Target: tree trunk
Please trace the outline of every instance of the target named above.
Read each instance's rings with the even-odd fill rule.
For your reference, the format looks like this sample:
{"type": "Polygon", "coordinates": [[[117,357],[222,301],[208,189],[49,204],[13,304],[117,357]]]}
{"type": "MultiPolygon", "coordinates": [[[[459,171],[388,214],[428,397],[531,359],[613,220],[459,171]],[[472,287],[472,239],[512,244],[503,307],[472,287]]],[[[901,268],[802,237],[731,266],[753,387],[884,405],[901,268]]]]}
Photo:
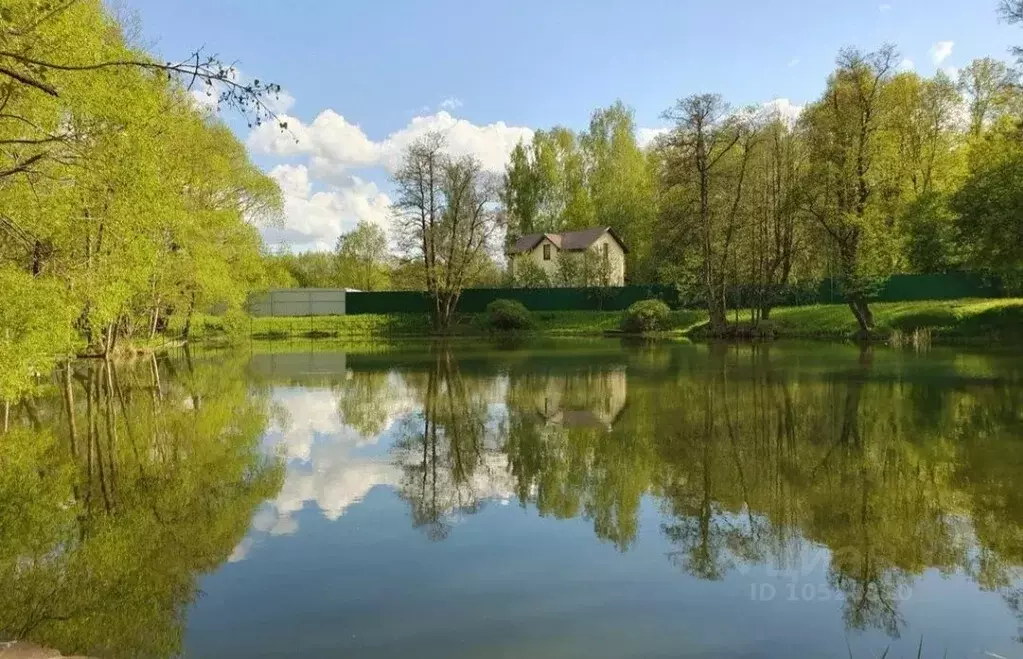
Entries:
{"type": "Polygon", "coordinates": [[[873,315],[866,300],[859,294],[848,296],[847,302],[858,323],[860,334],[865,337],[870,334],[874,327],[874,322],[873,315]]]}
{"type": "Polygon", "coordinates": [[[151,341],[155,336],[155,334],[157,329],[159,317],[159,310],[160,300],[158,296],[154,305],[153,310],[149,338],[151,341]]]}
{"type": "Polygon", "coordinates": [[[190,297],[190,299],[186,315],[186,319],[183,331],[183,339],[187,341],[189,339],[190,335],[192,319],[194,309],[195,297],[194,292],[190,297]]]}

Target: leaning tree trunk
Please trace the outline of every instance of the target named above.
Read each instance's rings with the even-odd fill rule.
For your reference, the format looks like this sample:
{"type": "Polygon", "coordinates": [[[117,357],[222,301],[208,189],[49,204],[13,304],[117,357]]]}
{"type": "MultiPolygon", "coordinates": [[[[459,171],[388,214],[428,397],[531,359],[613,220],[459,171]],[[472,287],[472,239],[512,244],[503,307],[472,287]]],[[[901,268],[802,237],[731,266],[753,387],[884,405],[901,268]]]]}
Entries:
{"type": "Polygon", "coordinates": [[[847,302],[858,323],[860,334],[867,337],[874,328],[874,320],[873,315],[865,298],[860,294],[852,294],[847,297],[847,302]]]}

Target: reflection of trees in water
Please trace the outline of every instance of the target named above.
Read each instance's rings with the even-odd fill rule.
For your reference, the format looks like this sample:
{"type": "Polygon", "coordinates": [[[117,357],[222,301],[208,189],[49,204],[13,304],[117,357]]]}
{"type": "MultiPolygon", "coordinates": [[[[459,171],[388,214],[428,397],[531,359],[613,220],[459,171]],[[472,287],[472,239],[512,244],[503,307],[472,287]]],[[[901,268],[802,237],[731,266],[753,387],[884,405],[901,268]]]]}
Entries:
{"type": "Polygon", "coordinates": [[[409,374],[405,379],[414,399],[421,402],[422,408],[403,421],[399,439],[395,444],[397,462],[403,473],[399,494],[411,505],[413,524],[426,527],[429,536],[440,540],[448,535],[452,514],[476,512],[488,492],[481,492],[480,486],[490,482],[485,476],[480,479],[478,472],[491,466],[486,459],[485,446],[488,412],[486,392],[479,382],[472,382],[462,375],[449,352],[439,351],[428,371],[409,374]]]}
{"type": "Polygon", "coordinates": [[[520,502],[534,502],[540,514],[564,518],[581,515],[593,522],[596,535],[624,550],[634,542],[637,530],[637,512],[652,466],[652,457],[648,447],[639,435],[624,443],[615,428],[627,402],[626,372],[621,368],[603,369],[588,366],[561,372],[511,374],[509,383],[504,448],[520,502]]]}
{"type": "Polygon", "coordinates": [[[661,502],[663,535],[674,546],[667,557],[681,569],[705,579],[720,579],[737,564],[770,563],[799,571],[813,546],[828,547],[825,580],[843,599],[845,621],[850,628],[878,628],[896,636],[900,629],[899,598],[924,570],[965,571],[983,587],[1002,591],[1009,605],[1020,600],[1012,589],[1023,561],[1023,490],[1016,481],[1023,463],[1023,447],[1015,440],[1023,426],[1019,386],[959,378],[906,380],[888,362],[880,375],[874,361],[892,359],[892,353],[850,353],[848,360],[813,375],[793,369],[767,347],[664,350],[653,360],[647,345],[628,370],[552,363],[509,371],[504,399],[506,414],[499,424],[488,416],[495,376],[462,372],[450,355],[440,352],[427,372],[407,376],[423,410],[405,425],[401,447],[404,475],[402,494],[412,505],[414,520],[439,538],[447,535],[452,512],[474,512],[492,488],[479,485],[509,477],[508,490],[543,515],[591,519],[596,535],[625,551],[635,542],[641,498],[651,493],[661,502]]]}
{"type": "Polygon", "coordinates": [[[182,360],[144,360],[119,366],[101,362],[78,363],[55,375],[55,396],[16,405],[12,431],[4,435],[0,466],[0,636],[31,639],[62,650],[104,656],[169,656],[181,652],[183,613],[196,594],[197,577],[223,563],[245,533],[254,508],[280,486],[283,466],[260,453],[259,439],[266,420],[267,396],[251,393],[241,373],[242,361],[219,358],[214,362],[194,360],[187,353],[182,360]]]}
{"type": "Polygon", "coordinates": [[[371,437],[383,432],[393,417],[395,408],[401,401],[396,399],[403,397],[399,379],[395,374],[385,371],[359,372],[348,371],[344,382],[333,387],[340,418],[363,436],[371,437]]]}

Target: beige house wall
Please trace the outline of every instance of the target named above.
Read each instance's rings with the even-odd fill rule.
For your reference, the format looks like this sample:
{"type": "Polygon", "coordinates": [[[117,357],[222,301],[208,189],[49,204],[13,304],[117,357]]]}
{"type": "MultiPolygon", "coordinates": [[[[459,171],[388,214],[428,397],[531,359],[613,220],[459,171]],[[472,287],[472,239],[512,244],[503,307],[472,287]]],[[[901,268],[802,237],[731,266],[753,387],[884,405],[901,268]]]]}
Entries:
{"type": "Polygon", "coordinates": [[[603,255],[603,245],[608,244],[608,256],[610,264],[610,284],[614,286],[623,286],[625,273],[625,253],[617,241],[609,234],[605,233],[589,248],[594,251],[599,255],[603,255]]]}
{"type": "MultiPolygon", "coordinates": [[[[556,281],[558,274],[558,255],[560,251],[557,246],[545,237],[530,251],[515,255],[510,259],[511,276],[516,276],[516,263],[524,259],[530,259],[543,270],[552,281],[556,281]],[[543,245],[550,245],[550,260],[543,260],[543,245]]],[[[589,249],[599,256],[603,254],[603,245],[608,244],[608,255],[610,263],[610,285],[615,286],[624,286],[625,266],[625,252],[617,241],[610,234],[605,233],[593,243],[589,249]]]]}

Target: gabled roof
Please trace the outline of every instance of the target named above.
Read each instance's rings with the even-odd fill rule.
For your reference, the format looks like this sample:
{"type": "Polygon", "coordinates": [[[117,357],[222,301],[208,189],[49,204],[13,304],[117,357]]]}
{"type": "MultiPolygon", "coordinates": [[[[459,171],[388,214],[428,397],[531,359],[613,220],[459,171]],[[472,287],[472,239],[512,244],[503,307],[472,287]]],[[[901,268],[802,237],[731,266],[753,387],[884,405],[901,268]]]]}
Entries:
{"type": "Polygon", "coordinates": [[[556,233],[537,233],[524,235],[516,240],[508,249],[508,254],[513,254],[527,252],[533,249],[545,238],[562,250],[571,251],[581,251],[587,249],[597,240],[606,233],[610,234],[618,243],[627,254],[629,250],[614,230],[609,227],[596,227],[581,230],[556,233]]]}

